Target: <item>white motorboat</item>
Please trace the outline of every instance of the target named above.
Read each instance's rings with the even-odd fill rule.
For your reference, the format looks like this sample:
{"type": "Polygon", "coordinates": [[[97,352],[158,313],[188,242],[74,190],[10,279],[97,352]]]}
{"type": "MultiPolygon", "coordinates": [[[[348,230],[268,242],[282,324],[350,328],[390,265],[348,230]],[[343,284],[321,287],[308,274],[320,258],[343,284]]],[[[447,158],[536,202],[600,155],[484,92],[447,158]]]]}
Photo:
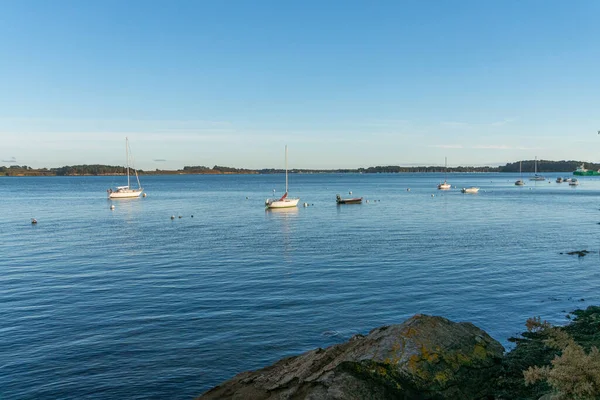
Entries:
{"type": "Polygon", "coordinates": [[[268,199],[264,202],[267,209],[274,209],[285,208],[296,207],[300,199],[298,198],[291,198],[287,197],[288,195],[288,176],[287,153],[287,144],[285,147],[285,192],[283,196],[279,199],[268,199]]]}
{"type": "Polygon", "coordinates": [[[577,178],[573,178],[569,181],[569,185],[572,186],[578,186],[579,184],[579,182],[577,178]]]}
{"type": "Polygon", "coordinates": [[[468,188],[462,188],[461,191],[463,193],[470,194],[474,194],[478,193],[479,189],[478,187],[470,187],[468,188]]]}
{"type": "Polygon", "coordinates": [[[448,183],[447,182],[447,157],[445,157],[445,178],[444,182],[437,185],[437,189],[440,190],[447,190],[451,189],[451,185],[448,183]]]}
{"type": "Polygon", "coordinates": [[[137,198],[143,193],[143,189],[140,184],[139,177],[137,171],[133,169],[137,180],[138,188],[131,188],[130,179],[130,151],[129,146],[128,139],[126,136],[126,160],[127,182],[127,186],[118,186],[116,190],[110,189],[107,190],[109,199],[137,198]]]}
{"type": "Polygon", "coordinates": [[[563,182],[563,178],[561,177],[557,177],[556,182],[557,183],[561,183],[563,182]]]}

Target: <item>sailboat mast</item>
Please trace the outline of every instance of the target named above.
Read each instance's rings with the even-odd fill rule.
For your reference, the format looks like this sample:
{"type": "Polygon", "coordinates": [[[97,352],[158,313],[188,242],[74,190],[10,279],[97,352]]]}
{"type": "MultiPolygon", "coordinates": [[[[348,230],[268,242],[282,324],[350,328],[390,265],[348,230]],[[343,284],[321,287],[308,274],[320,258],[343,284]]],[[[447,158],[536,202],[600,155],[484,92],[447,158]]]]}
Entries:
{"type": "Polygon", "coordinates": [[[445,181],[447,181],[447,157],[445,157],[445,181]]]}
{"type": "Polygon", "coordinates": [[[520,161],[520,175],[522,179],[522,161],[520,161]]]}
{"type": "Polygon", "coordinates": [[[128,139],[126,136],[126,154],[127,172],[127,180],[128,184],[127,187],[130,188],[130,181],[129,164],[128,147],[128,139]]]}
{"type": "Polygon", "coordinates": [[[285,187],[285,192],[287,195],[288,189],[288,163],[287,159],[288,155],[287,144],[285,147],[285,171],[286,177],[285,175],[286,180],[285,187]]]}
{"type": "Polygon", "coordinates": [[[535,156],[534,167],[534,174],[537,175],[537,156],[535,156]]]}

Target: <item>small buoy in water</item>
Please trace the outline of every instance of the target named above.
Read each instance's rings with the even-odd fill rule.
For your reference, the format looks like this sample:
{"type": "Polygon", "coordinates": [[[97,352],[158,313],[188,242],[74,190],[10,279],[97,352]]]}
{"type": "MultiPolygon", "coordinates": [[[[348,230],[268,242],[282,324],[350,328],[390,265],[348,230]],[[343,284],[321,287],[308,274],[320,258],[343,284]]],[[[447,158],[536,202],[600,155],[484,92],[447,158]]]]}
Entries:
{"type": "Polygon", "coordinates": [[[435,194],[431,194],[431,197],[435,197],[435,194]]]}
{"type": "Polygon", "coordinates": [[[112,204],[110,207],[111,210],[114,210],[115,208],[114,204],[113,206],[112,204]]]}
{"type": "Polygon", "coordinates": [[[349,191],[349,194],[352,195],[352,191],[349,191]]]}
{"type": "Polygon", "coordinates": [[[369,203],[369,200],[366,200],[366,203],[369,203]]]}
{"type": "Polygon", "coordinates": [[[248,196],[246,196],[246,200],[248,200],[248,196]]]}
{"type": "Polygon", "coordinates": [[[406,189],[409,193],[411,189],[409,188],[406,189]]]}
{"type": "Polygon", "coordinates": [[[191,215],[191,218],[195,217],[193,216],[195,215],[191,215]]]}
{"type": "Polygon", "coordinates": [[[37,220],[35,218],[31,218],[31,223],[33,224],[37,224],[37,220]]]}
{"type": "Polygon", "coordinates": [[[146,197],[146,193],[143,193],[143,197],[145,198],[146,197]]]}
{"type": "Polygon", "coordinates": [[[308,207],[308,203],[305,202],[303,205],[304,207],[308,207]]]}
{"type": "Polygon", "coordinates": [[[180,215],[177,217],[181,219],[183,217],[180,215]]]}
{"type": "Polygon", "coordinates": [[[171,220],[174,220],[175,218],[175,217],[173,214],[171,217],[171,220]]]}

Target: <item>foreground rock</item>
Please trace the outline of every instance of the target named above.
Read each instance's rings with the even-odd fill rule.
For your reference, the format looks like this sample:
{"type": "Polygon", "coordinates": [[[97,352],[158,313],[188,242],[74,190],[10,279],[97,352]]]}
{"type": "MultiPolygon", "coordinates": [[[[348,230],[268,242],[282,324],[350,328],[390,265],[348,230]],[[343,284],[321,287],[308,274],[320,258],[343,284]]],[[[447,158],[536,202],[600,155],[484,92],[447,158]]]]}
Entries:
{"type": "Polygon", "coordinates": [[[347,342],[322,349],[312,350],[299,356],[282,359],[273,365],[257,371],[243,373],[201,395],[200,399],[440,399],[481,399],[490,395],[490,383],[498,375],[504,350],[501,344],[471,323],[455,323],[441,317],[416,315],[403,323],[375,329],[366,336],[356,335],[347,342]]]}

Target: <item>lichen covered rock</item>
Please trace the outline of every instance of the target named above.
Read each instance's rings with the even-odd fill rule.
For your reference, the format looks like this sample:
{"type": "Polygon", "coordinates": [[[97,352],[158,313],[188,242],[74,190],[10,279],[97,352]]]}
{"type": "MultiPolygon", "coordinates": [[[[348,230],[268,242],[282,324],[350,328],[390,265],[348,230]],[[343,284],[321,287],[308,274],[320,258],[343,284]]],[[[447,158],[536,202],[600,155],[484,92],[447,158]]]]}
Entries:
{"type": "Polygon", "coordinates": [[[348,342],[321,349],[312,350],[301,355],[280,360],[271,366],[252,372],[245,372],[203,394],[200,399],[413,399],[481,399],[490,394],[491,383],[498,373],[504,350],[501,344],[471,323],[455,323],[441,317],[415,315],[404,323],[375,329],[365,336],[361,335],[354,336],[348,342]]]}

